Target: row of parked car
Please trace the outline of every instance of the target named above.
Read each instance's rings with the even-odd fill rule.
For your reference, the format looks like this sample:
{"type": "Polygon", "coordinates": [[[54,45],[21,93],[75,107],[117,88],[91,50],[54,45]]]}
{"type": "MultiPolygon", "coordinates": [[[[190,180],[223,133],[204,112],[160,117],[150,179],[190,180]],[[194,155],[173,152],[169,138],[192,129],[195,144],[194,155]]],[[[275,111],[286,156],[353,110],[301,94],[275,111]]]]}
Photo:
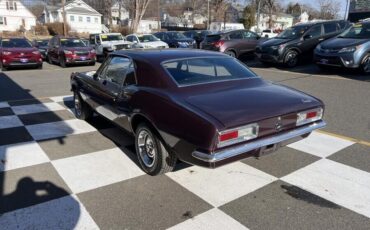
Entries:
{"type": "Polygon", "coordinates": [[[254,32],[246,30],[238,30],[214,33],[206,30],[197,30],[187,31],[183,33],[175,31],[159,32],[152,34],[132,34],[125,37],[119,33],[91,34],[88,39],[71,38],[56,36],[49,40],[35,40],[32,44],[24,38],[1,39],[0,46],[0,65],[3,70],[15,66],[33,66],[42,69],[42,60],[46,60],[50,63],[56,63],[64,67],[74,64],[82,64],[95,65],[96,60],[106,57],[109,53],[117,50],[133,48],[196,48],[221,52],[236,58],[246,55],[257,56],[258,60],[265,64],[274,63],[282,64],[288,67],[295,67],[301,60],[308,59],[313,60],[320,68],[326,68],[331,66],[353,68],[361,68],[365,73],[370,73],[370,21],[365,21],[353,24],[343,20],[313,22],[299,24],[285,30],[273,38],[267,38],[254,32]]]}

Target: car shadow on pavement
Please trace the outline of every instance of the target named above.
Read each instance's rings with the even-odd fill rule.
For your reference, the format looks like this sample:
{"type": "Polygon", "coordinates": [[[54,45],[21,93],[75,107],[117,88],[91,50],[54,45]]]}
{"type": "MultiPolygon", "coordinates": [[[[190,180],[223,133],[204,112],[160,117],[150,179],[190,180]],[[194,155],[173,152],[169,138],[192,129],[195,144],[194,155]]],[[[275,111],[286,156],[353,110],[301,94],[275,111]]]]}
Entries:
{"type": "MultiPolygon", "coordinates": [[[[72,229],[76,227],[79,222],[81,215],[81,206],[63,180],[52,165],[47,156],[43,154],[38,145],[37,135],[48,130],[34,129],[35,132],[31,132],[27,125],[22,122],[21,114],[15,112],[14,108],[17,107],[26,110],[35,105],[43,111],[48,108],[42,103],[46,103],[32,96],[31,91],[23,88],[15,82],[5,73],[0,72],[0,223],[1,229],[72,229]]],[[[73,129],[66,124],[59,127],[66,133],[73,133],[73,129]]],[[[62,145],[65,137],[56,137],[62,145]]],[[[55,112],[48,111],[47,113],[51,114],[55,112]]],[[[23,114],[24,117],[30,114],[23,114]]],[[[58,116],[56,113],[52,116],[58,116]]]]}
{"type": "Polygon", "coordinates": [[[305,61],[301,63],[295,67],[291,68],[287,68],[280,64],[265,64],[260,62],[256,59],[251,59],[243,61],[248,67],[259,69],[266,69],[274,71],[283,71],[300,74],[304,74],[308,77],[311,75],[322,75],[330,77],[342,77],[348,79],[356,80],[361,81],[370,82],[370,76],[363,73],[357,69],[348,69],[336,67],[332,67],[325,69],[321,69],[316,65],[311,62],[313,61],[305,61]]]}

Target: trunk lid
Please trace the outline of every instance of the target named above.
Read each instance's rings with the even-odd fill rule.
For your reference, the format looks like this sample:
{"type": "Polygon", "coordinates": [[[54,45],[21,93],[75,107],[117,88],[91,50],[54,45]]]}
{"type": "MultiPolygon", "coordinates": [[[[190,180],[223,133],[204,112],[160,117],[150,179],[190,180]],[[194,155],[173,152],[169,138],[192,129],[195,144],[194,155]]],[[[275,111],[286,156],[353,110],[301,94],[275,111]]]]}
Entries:
{"type": "Polygon", "coordinates": [[[322,103],[313,97],[292,89],[283,86],[267,83],[250,87],[246,87],[241,84],[225,90],[214,90],[190,95],[186,98],[186,102],[213,117],[224,125],[224,129],[228,129],[256,122],[260,123],[260,131],[267,131],[270,129],[275,129],[276,119],[279,115],[282,119],[284,129],[291,128],[295,125],[297,112],[316,107],[322,106],[322,103]]]}

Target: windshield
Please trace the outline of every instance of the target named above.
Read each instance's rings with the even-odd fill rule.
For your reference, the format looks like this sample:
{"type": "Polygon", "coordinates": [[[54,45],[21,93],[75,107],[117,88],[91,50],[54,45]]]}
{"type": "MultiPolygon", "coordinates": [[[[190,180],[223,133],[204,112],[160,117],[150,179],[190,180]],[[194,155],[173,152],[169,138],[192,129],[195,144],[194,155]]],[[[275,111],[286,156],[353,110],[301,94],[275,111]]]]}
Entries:
{"type": "Polygon", "coordinates": [[[173,61],[169,61],[162,64],[165,69],[170,73],[173,78],[180,86],[184,86],[198,84],[211,83],[216,82],[233,80],[251,78],[257,76],[252,72],[245,66],[235,59],[228,57],[224,57],[220,58],[216,57],[208,58],[197,58],[185,59],[173,61]]]}
{"type": "Polygon", "coordinates": [[[370,39],[370,23],[364,23],[362,24],[358,23],[360,24],[355,24],[347,30],[342,33],[339,37],[342,38],[351,38],[366,39],[370,39]]]}
{"type": "Polygon", "coordinates": [[[299,26],[291,27],[286,29],[277,36],[277,38],[290,39],[292,39],[297,38],[301,36],[308,30],[309,26],[305,25],[306,26],[299,26]]]}
{"type": "Polygon", "coordinates": [[[123,36],[119,34],[115,34],[113,35],[101,35],[101,39],[103,42],[108,41],[119,41],[124,40],[123,36]]]}
{"type": "Polygon", "coordinates": [[[50,41],[47,40],[40,40],[36,41],[37,45],[40,46],[48,46],[48,42],[50,41]]]}
{"type": "Polygon", "coordinates": [[[86,47],[86,45],[82,40],[78,39],[61,39],[61,46],[66,47],[86,47]]]}
{"type": "Polygon", "coordinates": [[[2,47],[5,48],[31,48],[32,46],[30,42],[25,39],[3,39],[2,42],[2,47]]]}
{"type": "Polygon", "coordinates": [[[168,33],[167,33],[171,40],[172,39],[182,39],[187,38],[186,36],[181,33],[177,32],[170,32],[168,33]]]}
{"type": "Polygon", "coordinates": [[[142,42],[144,43],[147,42],[160,41],[160,39],[159,39],[153,35],[143,35],[138,37],[141,43],[142,42]]]}

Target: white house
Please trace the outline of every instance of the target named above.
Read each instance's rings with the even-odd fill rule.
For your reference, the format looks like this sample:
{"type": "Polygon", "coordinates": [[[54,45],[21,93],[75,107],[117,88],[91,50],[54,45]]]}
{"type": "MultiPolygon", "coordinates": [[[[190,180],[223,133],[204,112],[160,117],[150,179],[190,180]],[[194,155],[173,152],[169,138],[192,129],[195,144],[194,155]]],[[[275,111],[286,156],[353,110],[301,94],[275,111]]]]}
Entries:
{"type": "MultiPolygon", "coordinates": [[[[138,34],[142,34],[151,33],[155,31],[158,31],[159,27],[158,26],[158,21],[156,20],[144,19],[140,21],[137,31],[138,34]]],[[[130,26],[131,22],[131,20],[130,20],[128,25],[130,26]]]]}
{"type": "Polygon", "coordinates": [[[303,23],[304,22],[308,22],[309,20],[309,16],[307,12],[303,12],[299,17],[299,22],[303,23]]]}
{"type": "Polygon", "coordinates": [[[0,31],[15,31],[21,28],[22,27],[26,30],[30,30],[32,27],[36,25],[36,17],[18,0],[0,0],[0,31]]]}
{"type": "Polygon", "coordinates": [[[119,25],[123,22],[129,19],[129,14],[128,10],[121,6],[120,8],[120,5],[117,1],[111,8],[113,23],[113,25],[119,25]]]}
{"type": "MultiPolygon", "coordinates": [[[[260,13],[259,24],[259,30],[271,29],[275,30],[275,29],[279,29],[283,30],[293,25],[293,21],[294,17],[292,15],[280,13],[278,14],[273,14],[272,17],[272,28],[270,28],[269,22],[270,16],[269,14],[264,13],[260,13]]],[[[254,26],[250,29],[255,30],[256,30],[257,26],[254,26]]],[[[256,17],[256,22],[257,20],[257,15],[256,17]]]]}
{"type": "MultiPolygon", "coordinates": [[[[84,32],[89,33],[98,33],[102,32],[103,28],[101,21],[101,14],[94,9],[83,1],[81,0],[72,0],[74,1],[69,1],[65,7],[66,16],[66,20],[70,27],[71,27],[71,31],[82,33],[84,32]]],[[[46,23],[59,22],[63,22],[63,11],[62,6],[58,5],[56,6],[46,6],[44,10],[44,22],[46,23]]]]}

